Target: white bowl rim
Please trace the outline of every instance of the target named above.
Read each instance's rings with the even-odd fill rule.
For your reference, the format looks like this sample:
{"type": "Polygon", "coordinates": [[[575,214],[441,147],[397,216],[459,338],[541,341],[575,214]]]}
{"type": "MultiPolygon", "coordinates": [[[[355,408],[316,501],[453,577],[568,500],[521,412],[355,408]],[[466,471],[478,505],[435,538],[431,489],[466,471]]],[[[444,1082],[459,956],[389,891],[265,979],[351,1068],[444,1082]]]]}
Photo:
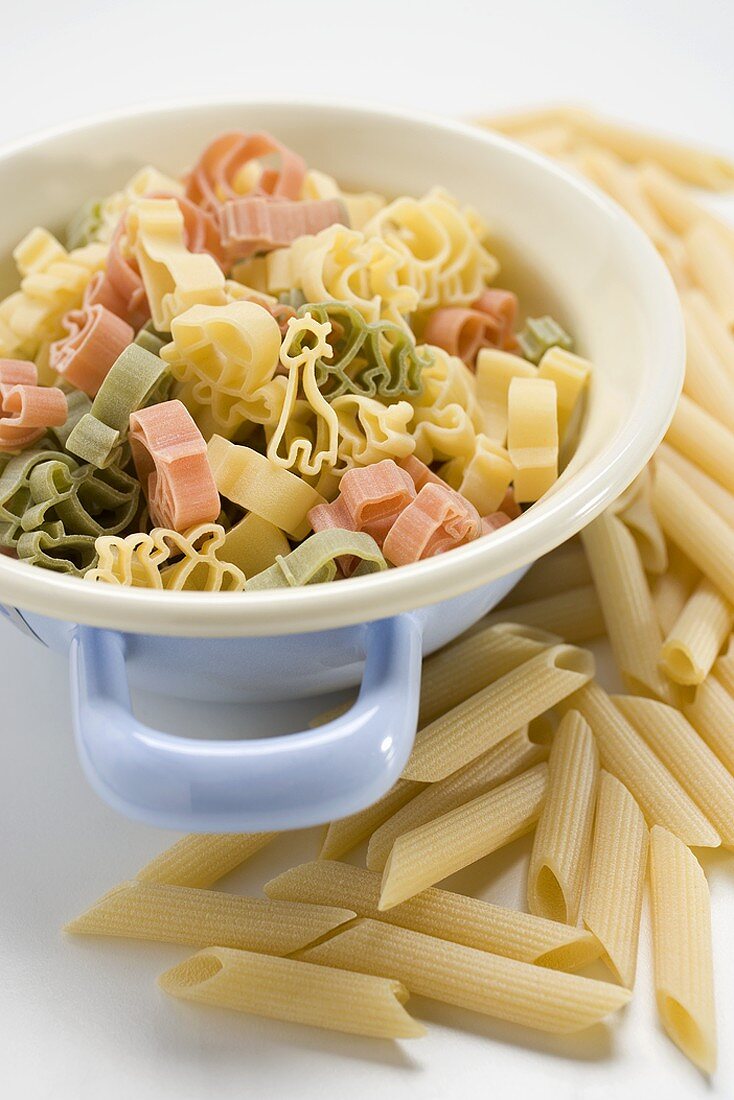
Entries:
{"type": "Polygon", "coordinates": [[[649,372],[644,391],[654,397],[642,422],[631,418],[620,434],[615,450],[605,446],[567,485],[491,536],[419,563],[337,584],[247,593],[175,592],[91,584],[79,579],[28,566],[0,554],[0,601],[29,611],[72,622],[138,633],[200,637],[267,636],[309,632],[346,626],[409,611],[466,593],[537,559],[580,531],[628,486],[654,453],[672,418],[682,386],[685,360],[684,328],[677,293],[665,265],[640,227],[602,192],[573,173],[505,137],[466,123],[422,112],[355,101],[329,102],[319,99],[270,96],[241,98],[213,97],[165,101],[98,113],[37,132],[0,147],[0,163],[48,142],[107,125],[149,116],[221,108],[281,107],[391,117],[419,126],[464,136],[476,142],[499,147],[543,173],[563,180],[582,202],[591,202],[613,220],[637,252],[635,273],[656,285],[656,308],[650,324],[655,336],[657,370],[649,372]]]}

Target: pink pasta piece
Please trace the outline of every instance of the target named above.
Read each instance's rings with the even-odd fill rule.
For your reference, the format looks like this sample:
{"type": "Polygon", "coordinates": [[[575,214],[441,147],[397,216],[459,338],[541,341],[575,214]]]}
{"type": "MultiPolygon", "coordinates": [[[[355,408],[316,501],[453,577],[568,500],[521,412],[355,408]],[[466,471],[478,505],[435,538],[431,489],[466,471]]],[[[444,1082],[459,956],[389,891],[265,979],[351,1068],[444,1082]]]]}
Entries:
{"type": "Polygon", "coordinates": [[[135,412],[130,417],[129,439],[137,474],[148,500],[149,513],[155,525],[183,532],[196,524],[214,522],[220,513],[221,503],[208,460],[206,444],[195,422],[181,401],[171,400],[135,412]]]}
{"type": "Polygon", "coordinates": [[[64,425],[68,415],[68,406],[65,394],[56,387],[44,387],[36,385],[37,375],[35,364],[22,361],[0,360],[0,452],[13,452],[18,451],[38,440],[48,428],[64,425]]]}
{"type": "Polygon", "coordinates": [[[481,518],[481,534],[484,535],[490,534],[502,527],[512,522],[511,518],[504,512],[500,511],[488,515],[481,518]]]}
{"type": "Polygon", "coordinates": [[[49,359],[50,367],[63,376],[64,380],[91,396],[95,396],[111,367],[121,353],[134,339],[134,330],[125,320],[99,303],[68,312],[64,317],[62,323],[68,334],[51,345],[49,359]]]}
{"type": "Polygon", "coordinates": [[[342,499],[338,497],[331,503],[317,505],[308,512],[307,518],[315,532],[331,529],[357,530],[351,516],[342,499]]]}
{"type": "Polygon", "coordinates": [[[398,464],[411,478],[417,491],[423,488],[423,486],[430,483],[439,485],[449,488],[446,482],[436,474],[424,463],[413,455],[410,455],[399,460],[398,464]]]}
{"type": "Polygon", "coordinates": [[[340,485],[340,499],[352,521],[353,529],[370,534],[380,546],[396,518],[416,496],[416,489],[410,476],[391,459],[386,459],[369,466],[352,468],[343,475],[340,485]]]}
{"type": "Polygon", "coordinates": [[[443,348],[450,354],[460,357],[470,368],[474,367],[477,354],[483,347],[497,347],[500,334],[500,328],[496,320],[485,312],[470,308],[452,307],[443,307],[435,310],[430,314],[424,332],[424,342],[443,348]]]}
{"type": "Polygon", "coordinates": [[[349,226],[349,220],[344,203],[337,199],[301,201],[267,199],[250,195],[228,200],[218,209],[218,219],[222,245],[231,261],[247,258],[257,252],[264,252],[288,245],[301,236],[315,234],[337,222],[349,226]]]}
{"type": "Polygon", "coordinates": [[[515,497],[514,489],[510,487],[506,490],[498,511],[504,512],[511,520],[518,518],[522,514],[522,510],[515,497]]]}
{"type": "Polygon", "coordinates": [[[481,521],[476,509],[456,492],[430,482],[420,490],[416,497],[398,516],[384,540],[383,553],[386,559],[395,566],[405,565],[439,554],[477,538],[481,530],[481,521]]]}
{"type": "Polygon", "coordinates": [[[307,166],[300,156],[266,133],[246,133],[239,130],[220,134],[206,147],[186,180],[186,197],[207,211],[216,212],[221,204],[238,197],[234,185],[238,174],[248,162],[273,154],[279,155],[280,163],[277,169],[265,168],[251,194],[296,200],[300,196],[307,166]]]}
{"type": "Polygon", "coordinates": [[[125,229],[125,219],[122,219],[112,238],[109,249],[105,271],[97,273],[92,277],[86,291],[84,305],[89,306],[99,304],[127,322],[136,332],[150,318],[150,311],[143,282],[134,259],[124,257],[121,250],[121,238],[125,229]]]}
{"type": "Polygon", "coordinates": [[[223,268],[223,254],[218,225],[213,215],[183,196],[167,192],[150,192],[146,197],[156,199],[174,199],[178,204],[184,219],[184,231],[187,248],[193,253],[208,253],[223,268]]]}
{"type": "Polygon", "coordinates": [[[482,293],[472,305],[472,309],[484,313],[493,318],[498,328],[497,341],[494,346],[507,351],[515,351],[518,347],[515,331],[518,312],[518,298],[513,292],[498,288],[489,288],[482,293]]]}

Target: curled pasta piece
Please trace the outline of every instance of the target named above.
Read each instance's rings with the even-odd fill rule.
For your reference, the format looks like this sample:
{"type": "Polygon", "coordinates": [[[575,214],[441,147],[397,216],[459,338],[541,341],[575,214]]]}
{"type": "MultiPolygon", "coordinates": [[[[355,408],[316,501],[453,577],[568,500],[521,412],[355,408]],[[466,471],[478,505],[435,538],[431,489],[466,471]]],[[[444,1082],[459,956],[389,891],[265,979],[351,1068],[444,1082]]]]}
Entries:
{"type": "Polygon", "coordinates": [[[398,516],[391,526],[383,543],[383,551],[388,561],[395,565],[409,564],[441,553],[477,538],[481,530],[480,518],[474,507],[451,490],[434,484],[426,484],[414,499],[398,516]]]}
{"type": "Polygon", "coordinates": [[[37,441],[48,427],[58,427],[65,423],[68,413],[66,396],[56,387],[37,386],[37,369],[33,363],[19,360],[0,360],[0,452],[16,452],[37,441]]]}
{"type": "Polygon", "coordinates": [[[415,450],[415,440],[411,437],[408,427],[414,413],[413,407],[406,401],[399,401],[387,406],[374,399],[357,395],[346,394],[332,401],[331,407],[337,415],[339,423],[339,445],[338,449],[339,469],[347,470],[357,466],[366,466],[379,461],[385,457],[404,458],[415,450]]]}
{"type": "Polygon", "coordinates": [[[94,537],[89,535],[69,535],[64,533],[63,523],[50,523],[42,530],[22,533],[16,547],[18,558],[28,564],[65,574],[80,577],[84,576],[97,561],[97,555],[94,537]]]}
{"type": "Polygon", "coordinates": [[[474,376],[461,360],[446,353],[443,349],[425,346],[432,362],[422,372],[423,393],[412,399],[414,415],[411,431],[414,439],[416,457],[427,464],[437,460],[448,460],[458,457],[469,458],[475,451],[476,433],[484,428],[483,415],[477,402],[474,376]]]}
{"type": "Polygon", "coordinates": [[[182,384],[176,393],[195,418],[205,438],[215,433],[231,437],[246,420],[258,423],[278,422],[286,381],[274,378],[279,359],[281,340],[278,324],[267,309],[251,301],[233,301],[225,305],[196,305],[174,318],[171,324],[171,343],[162,349],[161,356],[169,364],[172,375],[182,384]]]}
{"type": "Polygon", "coordinates": [[[194,253],[207,253],[216,261],[219,266],[223,266],[224,254],[218,225],[215,217],[182,195],[163,190],[147,192],[144,197],[154,199],[173,199],[177,204],[183,218],[184,238],[187,249],[194,253]]]}
{"type": "Polygon", "coordinates": [[[217,557],[217,550],[224,544],[225,528],[213,523],[205,523],[194,527],[184,533],[162,528],[155,528],[148,534],[141,532],[124,537],[106,536],[97,539],[98,566],[86,574],[86,580],[126,586],[162,589],[191,589],[205,591],[241,591],[245,584],[244,574],[232,563],[220,561],[217,557]]]}
{"type": "Polygon", "coordinates": [[[125,225],[122,221],[112,238],[107,255],[105,270],[95,275],[89,284],[84,299],[85,306],[101,305],[136,329],[145,324],[151,315],[145,289],[136,260],[132,257],[123,255],[122,246],[125,225]]]}
{"type": "Polygon", "coordinates": [[[417,495],[411,477],[392,460],[387,459],[366,467],[350,469],[341,478],[339,498],[331,504],[318,506],[308,515],[315,531],[339,525],[335,520],[345,518],[348,528],[368,533],[381,545],[387,532],[398,515],[417,495]]]}
{"type": "Polygon", "coordinates": [[[156,526],[182,531],[198,524],[216,521],[220,511],[220,500],[208,462],[206,444],[195,422],[181,402],[174,400],[153,405],[130,415],[129,440],[138,478],[146,494],[151,519],[156,526]]]}
{"type": "Polygon", "coordinates": [[[386,570],[387,564],[375,540],[365,533],[333,528],[315,533],[284,557],[278,556],[274,565],[249,580],[245,586],[247,590],[265,589],[275,587],[292,587],[333,581],[337,573],[337,560],[345,556],[358,559],[355,574],[369,573],[386,570]]]}
{"type": "Polygon", "coordinates": [[[302,158],[270,135],[263,132],[247,133],[240,131],[222,133],[206,147],[186,180],[186,197],[206,210],[216,212],[221,204],[244,193],[291,199],[299,199],[306,171],[306,165],[302,158]],[[254,187],[246,184],[253,179],[251,163],[271,154],[280,156],[279,169],[264,169],[257,175],[254,187]]]}
{"type": "Polygon", "coordinates": [[[499,289],[487,289],[469,308],[455,307],[441,307],[429,315],[423,334],[426,343],[441,347],[450,354],[460,357],[469,367],[473,368],[479,351],[483,348],[490,347],[513,352],[517,346],[514,329],[518,306],[518,299],[512,292],[499,289]]]}
{"type": "Polygon", "coordinates": [[[551,317],[546,315],[538,318],[528,318],[525,327],[518,336],[517,340],[522,353],[526,359],[537,365],[549,349],[559,347],[567,351],[573,351],[573,340],[558,323],[551,317]]]}
{"type": "Polygon", "coordinates": [[[180,181],[161,172],[152,165],[146,165],[134,173],[123,188],[91,204],[85,204],[67,228],[67,247],[73,247],[69,235],[74,233],[78,223],[83,229],[86,224],[92,231],[92,240],[108,244],[120,228],[120,224],[128,207],[139,198],[152,193],[162,193],[179,197],[183,195],[183,186],[180,181]],[[85,223],[85,213],[89,220],[85,223]]]}
{"type": "Polygon", "coordinates": [[[345,205],[337,198],[301,201],[284,200],[276,202],[253,196],[246,196],[228,200],[216,211],[221,242],[229,259],[234,261],[289,245],[300,236],[314,235],[336,223],[349,226],[349,219],[345,205]]]}
{"type": "Polygon", "coordinates": [[[65,337],[51,344],[49,361],[51,367],[67,382],[91,396],[95,396],[111,366],[126,347],[133,341],[134,331],[128,323],[101,304],[97,304],[71,311],[64,316],[62,323],[67,333],[65,337]]]}

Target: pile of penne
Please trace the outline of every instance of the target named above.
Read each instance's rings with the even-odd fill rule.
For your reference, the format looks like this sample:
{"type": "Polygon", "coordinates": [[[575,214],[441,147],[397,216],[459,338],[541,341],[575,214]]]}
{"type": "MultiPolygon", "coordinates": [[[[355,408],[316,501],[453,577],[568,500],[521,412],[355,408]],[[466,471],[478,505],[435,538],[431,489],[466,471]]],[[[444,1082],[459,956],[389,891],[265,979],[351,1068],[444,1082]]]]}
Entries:
{"type": "Polygon", "coordinates": [[[714,1070],[716,1052],[709,891],[693,847],[734,846],[734,567],[734,231],[697,204],[684,183],[720,188],[734,183],[734,168],[721,159],[620,129],[576,110],[563,109],[501,120],[498,127],[587,171],[640,221],[675,274],[686,316],[689,355],[684,396],[664,444],[650,467],[581,537],[538,562],[496,612],[424,663],[418,736],[402,778],[376,805],[327,827],[319,859],[292,868],[266,884],[263,899],[211,890],[214,883],[270,841],[274,834],[186,837],[67,926],[71,932],[170,941],[203,948],[160,978],[165,991],[187,999],[370,1036],[413,1037],[424,1031],[403,1006],[409,992],[548,1032],[572,1032],[596,1023],[627,1004],[634,984],[644,885],[649,878],[656,995],[662,1024],[675,1042],[705,1073],[714,1070]],[[527,871],[527,913],[440,889],[442,879],[534,831],[527,871]],[[594,658],[581,644],[607,634],[625,693],[609,696],[594,679],[594,658]],[[577,973],[600,958],[610,971],[608,982],[577,973]],[[341,860],[366,841],[365,867],[341,860]]]}

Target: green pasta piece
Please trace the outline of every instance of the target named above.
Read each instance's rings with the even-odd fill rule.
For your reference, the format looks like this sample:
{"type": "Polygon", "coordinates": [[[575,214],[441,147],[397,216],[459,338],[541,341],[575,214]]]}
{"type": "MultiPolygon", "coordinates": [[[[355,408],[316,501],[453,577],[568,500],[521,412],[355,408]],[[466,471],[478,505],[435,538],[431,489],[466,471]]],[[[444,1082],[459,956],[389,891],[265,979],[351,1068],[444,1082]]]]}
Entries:
{"type": "Polygon", "coordinates": [[[30,488],[30,476],[36,465],[51,460],[57,461],[68,465],[70,469],[77,466],[76,460],[65,454],[40,448],[33,448],[9,459],[0,475],[0,546],[14,549],[22,532],[22,518],[28,508],[32,503],[30,488]]]}
{"type": "Polygon", "coordinates": [[[92,409],[92,401],[82,390],[72,390],[66,393],[68,410],[67,420],[64,425],[47,429],[44,439],[48,441],[55,450],[65,450],[69,436],[81,418],[92,409]]]}
{"type": "Polygon", "coordinates": [[[117,459],[117,447],[126,440],[130,415],[141,408],[164,399],[170,383],[170,374],[167,366],[160,358],[134,343],[123,350],[105,378],[92,404],[90,412],[82,416],[68,437],[67,448],[70,452],[100,468],[110,467],[117,459]]]}
{"type": "Polygon", "coordinates": [[[278,296],[279,303],[290,307],[295,310],[299,310],[304,304],[306,300],[302,291],[296,287],[282,292],[278,296]]]}
{"type": "Polygon", "coordinates": [[[65,236],[67,249],[71,250],[85,246],[97,240],[102,225],[103,199],[90,199],[83,204],[68,224],[65,236]]]}
{"type": "Polygon", "coordinates": [[[573,338],[551,317],[547,315],[539,318],[528,318],[524,330],[518,334],[517,339],[524,357],[528,360],[537,365],[547,350],[555,346],[559,346],[570,352],[573,348],[573,338]]]}
{"type": "MultiPolygon", "coordinates": [[[[320,323],[330,322],[332,326],[331,345],[334,351],[331,359],[318,359],[315,364],[316,382],[325,399],[330,401],[347,393],[369,397],[396,398],[402,395],[415,396],[422,392],[421,374],[428,361],[417,349],[409,333],[398,325],[385,321],[369,323],[349,304],[336,301],[306,303],[299,308],[298,317],[309,314],[320,323]]],[[[294,340],[292,353],[298,353],[309,334],[305,332],[294,340]]]]}
{"type": "Polygon", "coordinates": [[[387,564],[375,540],[365,533],[335,528],[315,533],[287,555],[278,555],[275,564],[247,581],[245,585],[245,590],[256,590],[277,587],[294,587],[331,581],[336,577],[337,569],[336,559],[343,556],[356,556],[361,560],[353,575],[358,575],[386,570],[387,564]]]}
{"type": "Polygon", "coordinates": [[[166,344],[170,342],[170,334],[165,334],[161,333],[153,327],[152,322],[148,321],[138,332],[135,337],[134,343],[152,354],[158,356],[162,347],[166,344]]]}
{"type": "Polygon", "coordinates": [[[97,564],[96,539],[90,535],[65,535],[62,523],[52,523],[40,530],[23,533],[20,537],[16,547],[19,559],[29,564],[66,574],[81,577],[91,568],[97,564]]]}

